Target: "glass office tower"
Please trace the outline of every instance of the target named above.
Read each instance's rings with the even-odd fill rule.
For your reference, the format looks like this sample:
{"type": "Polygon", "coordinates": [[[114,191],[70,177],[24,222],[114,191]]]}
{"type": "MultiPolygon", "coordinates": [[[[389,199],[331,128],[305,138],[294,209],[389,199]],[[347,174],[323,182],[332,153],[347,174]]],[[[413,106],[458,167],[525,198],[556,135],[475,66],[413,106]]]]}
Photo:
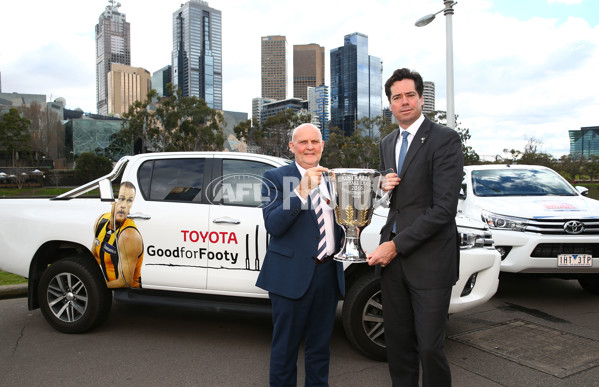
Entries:
{"type": "Polygon", "coordinates": [[[592,127],[581,127],[580,130],[569,130],[570,148],[570,156],[575,159],[588,159],[592,156],[599,156],[599,126],[592,127]]]}
{"type": "Polygon", "coordinates": [[[368,36],[357,32],[344,36],[344,46],[332,49],[330,53],[331,95],[331,127],[339,127],[347,137],[354,132],[354,122],[364,117],[373,118],[382,115],[382,62],[379,58],[368,55],[368,36]]]}
{"type": "Polygon", "coordinates": [[[101,115],[108,115],[108,87],[107,78],[108,74],[111,70],[111,64],[116,63],[131,66],[130,24],[126,20],[126,15],[119,12],[120,3],[116,3],[112,0],[109,0],[110,5],[106,6],[105,11],[100,15],[98,23],[95,28],[96,44],[96,91],[97,113],[101,115]]]}
{"type": "Polygon", "coordinates": [[[181,89],[183,96],[195,96],[205,100],[208,106],[214,109],[222,110],[222,22],[221,11],[209,7],[208,2],[200,0],[191,0],[180,7],[173,15],[173,52],[172,56],[173,84],[181,89]]]}

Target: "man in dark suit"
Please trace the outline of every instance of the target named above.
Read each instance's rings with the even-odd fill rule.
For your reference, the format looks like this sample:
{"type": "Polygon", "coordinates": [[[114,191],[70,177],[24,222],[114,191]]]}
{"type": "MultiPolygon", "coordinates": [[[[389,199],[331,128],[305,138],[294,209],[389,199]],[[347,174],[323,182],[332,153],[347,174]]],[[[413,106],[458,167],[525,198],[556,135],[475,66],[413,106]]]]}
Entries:
{"type": "Polygon", "coordinates": [[[451,386],[451,378],[449,365],[444,352],[445,329],[452,287],[458,279],[459,261],[459,245],[455,220],[459,192],[462,180],[463,160],[460,136],[456,131],[432,122],[422,114],[423,96],[423,80],[419,73],[406,69],[397,69],[385,84],[385,91],[390,103],[390,109],[399,122],[399,128],[380,141],[380,169],[394,168],[399,174],[389,174],[383,184],[383,189],[392,191],[387,221],[381,231],[381,243],[368,257],[370,265],[380,265],[386,347],[390,374],[394,386],[418,386],[419,368],[421,364],[423,386],[451,386]]]}
{"type": "Polygon", "coordinates": [[[328,386],[330,343],[339,296],[344,296],[345,283],[342,263],[332,260],[332,256],[338,249],[343,232],[334,221],[332,209],[319,197],[317,188],[330,199],[327,186],[321,174],[328,170],[319,164],[324,145],[320,130],[311,124],[303,124],[294,129],[289,147],[295,158],[294,163],[268,171],[264,174],[262,196],[268,199],[263,202],[263,216],[266,229],[271,236],[264,262],[256,284],[260,288],[267,290],[272,304],[273,320],[273,331],[270,362],[270,386],[295,386],[297,382],[297,364],[298,351],[303,338],[305,342],[305,386],[328,386]]]}

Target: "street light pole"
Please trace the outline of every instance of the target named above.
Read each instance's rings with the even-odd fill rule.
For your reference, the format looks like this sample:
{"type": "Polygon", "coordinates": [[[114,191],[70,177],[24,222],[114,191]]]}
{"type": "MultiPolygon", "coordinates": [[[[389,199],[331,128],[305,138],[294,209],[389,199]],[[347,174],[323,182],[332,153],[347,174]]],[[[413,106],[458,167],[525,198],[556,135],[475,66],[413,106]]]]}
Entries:
{"type": "Polygon", "coordinates": [[[454,87],[453,64],[453,57],[452,16],[454,12],[453,7],[458,3],[451,0],[444,0],[445,8],[434,14],[427,15],[417,20],[415,25],[419,27],[425,26],[434,20],[435,16],[436,15],[443,11],[446,18],[446,71],[447,97],[447,126],[453,129],[456,129],[454,99],[454,87]]]}

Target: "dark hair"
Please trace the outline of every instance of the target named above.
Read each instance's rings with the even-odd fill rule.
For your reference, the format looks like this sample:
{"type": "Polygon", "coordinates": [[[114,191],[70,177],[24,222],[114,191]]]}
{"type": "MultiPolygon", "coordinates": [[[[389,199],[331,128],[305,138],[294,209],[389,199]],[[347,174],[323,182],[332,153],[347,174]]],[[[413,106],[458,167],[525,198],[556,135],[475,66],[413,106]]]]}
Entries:
{"type": "Polygon", "coordinates": [[[418,72],[406,68],[402,68],[394,71],[390,78],[386,81],[385,86],[385,92],[388,99],[390,102],[391,92],[390,88],[393,84],[398,81],[405,79],[411,79],[414,81],[416,90],[419,96],[422,97],[424,88],[423,80],[421,76],[418,72]]]}

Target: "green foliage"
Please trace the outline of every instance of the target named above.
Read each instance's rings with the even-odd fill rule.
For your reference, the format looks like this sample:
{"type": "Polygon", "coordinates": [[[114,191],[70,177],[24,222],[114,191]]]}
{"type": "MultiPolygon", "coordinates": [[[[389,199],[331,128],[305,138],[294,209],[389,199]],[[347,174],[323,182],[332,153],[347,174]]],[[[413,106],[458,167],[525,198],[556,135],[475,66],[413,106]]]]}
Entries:
{"type": "MultiPolygon", "coordinates": [[[[457,121],[459,115],[456,115],[456,129],[460,137],[462,145],[462,150],[464,161],[464,165],[471,165],[480,163],[480,158],[478,154],[474,150],[471,146],[466,145],[467,141],[470,140],[471,136],[468,128],[460,128],[461,123],[457,121]]],[[[446,126],[446,121],[447,115],[445,111],[434,111],[425,115],[433,121],[441,124],[446,126]]]]}
{"type": "Polygon", "coordinates": [[[29,119],[22,117],[16,108],[11,108],[8,112],[3,115],[0,121],[0,146],[8,151],[15,167],[15,162],[18,152],[27,151],[31,150],[29,143],[31,137],[28,131],[31,122],[29,119]]]}
{"type": "Polygon", "coordinates": [[[97,155],[93,152],[86,152],[79,155],[76,160],[75,167],[75,177],[81,181],[91,181],[107,174],[112,170],[112,162],[106,157],[97,155]]]}
{"type": "Polygon", "coordinates": [[[363,129],[356,129],[352,135],[348,137],[344,136],[341,130],[335,127],[331,130],[322,155],[321,164],[329,168],[359,168],[378,169],[379,165],[379,139],[370,137],[370,136],[361,134],[363,129]]]}
{"type": "Polygon", "coordinates": [[[260,126],[255,122],[248,120],[237,125],[234,129],[237,138],[244,141],[248,144],[258,146],[261,153],[274,156],[290,158],[292,156],[288,145],[291,139],[291,133],[294,128],[302,124],[311,122],[311,114],[298,114],[292,109],[287,109],[278,113],[274,116],[268,117],[260,126]]]}
{"type": "Polygon", "coordinates": [[[18,284],[27,283],[27,279],[23,277],[11,273],[3,272],[5,271],[0,271],[0,285],[13,285],[18,284]]]}
{"type": "Polygon", "coordinates": [[[157,96],[155,89],[149,92],[145,101],[136,101],[123,116],[127,120],[123,125],[121,132],[114,136],[114,144],[133,144],[137,141],[142,141],[147,149],[155,152],[178,151],[218,151],[223,150],[224,137],[221,126],[224,119],[221,113],[207,106],[205,101],[194,96],[190,97],[182,97],[180,88],[175,90],[173,84],[167,84],[169,96],[160,98],[157,102],[152,102],[157,96]]]}

